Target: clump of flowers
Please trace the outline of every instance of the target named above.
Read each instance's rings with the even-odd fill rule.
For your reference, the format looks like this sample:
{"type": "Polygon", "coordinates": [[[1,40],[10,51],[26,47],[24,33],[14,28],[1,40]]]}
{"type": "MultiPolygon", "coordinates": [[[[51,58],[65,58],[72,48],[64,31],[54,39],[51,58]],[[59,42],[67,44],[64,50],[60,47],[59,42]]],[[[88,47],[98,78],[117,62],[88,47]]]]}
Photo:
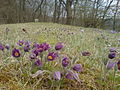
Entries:
{"type": "MultiPolygon", "coordinates": [[[[116,68],[117,65],[118,69],[119,71],[120,69],[120,60],[118,59],[117,61],[118,56],[117,58],[117,50],[114,48],[110,48],[109,50],[108,59],[111,59],[107,61],[106,68],[108,70],[113,69],[111,68],[116,68]]],[[[115,70],[116,70],[117,69],[115,69],[115,70]]]]}
{"type": "MultiPolygon", "coordinates": [[[[18,48],[13,48],[12,51],[12,56],[16,58],[17,58],[21,57],[22,59],[23,52],[29,52],[29,59],[32,64],[32,68],[31,70],[37,67],[37,70],[36,73],[34,71],[35,75],[34,73],[33,75],[37,77],[38,75],[47,70],[48,71],[52,73],[53,74],[53,78],[56,80],[61,80],[61,78],[71,79],[75,79],[75,75],[77,75],[74,73],[78,73],[82,71],[82,65],[80,64],[75,64],[75,62],[72,66],[72,62],[71,64],[69,57],[65,56],[64,57],[59,53],[64,46],[63,43],[57,43],[54,47],[54,49],[50,47],[50,45],[46,43],[38,44],[40,43],[33,43],[32,47],[28,41],[26,42],[22,40],[21,42],[19,39],[18,43],[18,46],[21,46],[17,49],[18,48]],[[55,69],[55,68],[57,65],[60,66],[55,69]],[[37,71],[41,71],[39,72],[37,72],[37,71]],[[48,70],[47,68],[48,66],[48,70]],[[54,69],[51,69],[52,68],[54,69]]],[[[88,53],[87,55],[89,56],[88,53]]],[[[32,73],[32,71],[30,72],[32,73]]]]}

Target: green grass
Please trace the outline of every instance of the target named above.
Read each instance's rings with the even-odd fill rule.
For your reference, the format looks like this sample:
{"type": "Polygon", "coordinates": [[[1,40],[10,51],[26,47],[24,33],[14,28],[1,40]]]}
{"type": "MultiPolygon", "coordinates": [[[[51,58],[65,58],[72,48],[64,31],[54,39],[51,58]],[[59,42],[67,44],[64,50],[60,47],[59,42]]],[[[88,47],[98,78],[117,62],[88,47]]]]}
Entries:
{"type": "MultiPolygon", "coordinates": [[[[118,70],[115,78],[115,85],[114,89],[112,88],[113,74],[113,70],[110,70],[108,74],[107,72],[106,79],[103,80],[104,74],[104,67],[103,62],[105,62],[105,60],[108,60],[107,55],[108,57],[109,49],[110,47],[114,47],[120,50],[120,43],[118,43],[117,39],[120,39],[120,33],[113,34],[103,30],[99,30],[91,28],[87,28],[71,26],[58,24],[48,23],[24,23],[22,24],[10,24],[0,25],[0,42],[4,44],[8,43],[12,46],[15,46],[15,43],[19,40],[28,40],[34,42],[38,42],[40,43],[47,42],[52,46],[58,42],[63,42],[65,46],[64,45],[64,49],[60,52],[63,54],[69,56],[71,61],[75,60],[77,64],[78,63],[81,63],[83,67],[83,72],[79,73],[79,77],[81,81],[81,83],[74,81],[73,80],[69,81],[65,79],[60,81],[61,84],[59,89],[66,90],[119,90],[120,84],[120,76],[117,76],[120,72],[118,70]],[[91,52],[91,56],[87,57],[82,56],[81,53],[83,51],[87,51],[91,52]],[[6,36],[5,29],[7,26],[10,30],[10,32],[6,36]],[[24,33],[22,30],[23,28],[26,29],[27,33],[24,33]],[[81,30],[85,30],[82,33],[81,30]]],[[[38,78],[32,79],[27,73],[24,75],[19,74],[16,67],[19,67],[19,63],[15,62],[15,59],[12,57],[5,57],[8,55],[3,55],[1,51],[0,54],[0,71],[1,69],[0,76],[0,90],[4,88],[6,89],[4,90],[36,90],[40,89],[44,90],[49,89],[53,90],[58,89],[57,84],[56,86],[56,81],[53,81],[48,77],[47,72],[45,75],[41,76],[38,78]]],[[[28,60],[25,56],[24,59],[24,64],[28,64],[28,60]]],[[[54,69],[54,67],[46,67],[46,66],[43,68],[47,68],[50,70],[54,69]]],[[[29,68],[29,65],[26,66],[22,65],[26,68],[29,68]]],[[[119,56],[116,58],[120,58],[120,54],[119,56]]]]}

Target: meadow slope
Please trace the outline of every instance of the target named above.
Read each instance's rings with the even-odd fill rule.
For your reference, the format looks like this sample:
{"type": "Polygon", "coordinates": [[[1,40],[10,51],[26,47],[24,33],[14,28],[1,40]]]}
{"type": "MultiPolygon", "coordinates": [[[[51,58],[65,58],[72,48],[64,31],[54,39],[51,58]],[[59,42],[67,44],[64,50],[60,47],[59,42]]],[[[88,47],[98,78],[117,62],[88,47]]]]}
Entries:
{"type": "MultiPolygon", "coordinates": [[[[119,58],[120,60],[120,33],[113,33],[109,31],[102,30],[93,28],[88,28],[71,26],[58,24],[48,23],[22,23],[20,24],[12,24],[0,25],[0,44],[4,45],[9,44],[11,48],[9,51],[5,50],[4,52],[0,50],[0,90],[53,90],[60,90],[58,89],[65,90],[120,90],[120,71],[115,69],[117,69],[116,65],[112,68],[109,71],[106,67],[107,63],[110,59],[108,57],[109,52],[110,48],[116,48],[117,52],[117,56],[113,59],[111,60],[116,63],[119,58]],[[63,55],[69,57],[70,61],[82,65],[82,71],[78,72],[78,76],[77,79],[79,80],[73,80],[63,79],[59,81],[57,81],[53,79],[49,79],[49,74],[47,73],[33,78],[30,76],[30,72],[25,71],[32,67],[30,66],[29,53],[25,53],[27,54],[22,58],[22,64],[23,69],[24,69],[22,73],[19,69],[20,65],[19,61],[11,55],[11,51],[14,47],[18,47],[16,43],[20,40],[29,41],[33,43],[35,42],[40,43],[46,42],[50,44],[50,46],[54,47],[54,45],[58,42],[60,42],[65,43],[63,49],[59,52],[63,55]],[[84,56],[83,57],[82,52],[88,52],[91,54],[88,56],[84,56]],[[8,28],[7,30],[5,29],[8,28]]],[[[60,66],[61,62],[56,66],[54,66],[55,62],[50,66],[44,67],[45,70],[48,70],[52,72],[54,71],[61,70],[58,66],[60,66]]],[[[69,68],[71,68],[70,65],[69,68]]]]}

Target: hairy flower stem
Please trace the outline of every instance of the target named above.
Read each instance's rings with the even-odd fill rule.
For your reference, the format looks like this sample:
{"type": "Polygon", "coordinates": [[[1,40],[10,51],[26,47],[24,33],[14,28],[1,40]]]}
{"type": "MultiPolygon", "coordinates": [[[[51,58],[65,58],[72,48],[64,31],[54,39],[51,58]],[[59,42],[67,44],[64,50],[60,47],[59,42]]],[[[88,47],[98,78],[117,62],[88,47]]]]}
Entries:
{"type": "Polygon", "coordinates": [[[23,72],[22,69],[23,71],[22,66],[22,62],[19,61],[20,67],[21,75],[23,72]]]}
{"type": "Polygon", "coordinates": [[[100,64],[101,71],[102,73],[100,75],[101,79],[101,83],[103,80],[103,64],[101,60],[101,66],[100,64]]]}
{"type": "Polygon", "coordinates": [[[115,89],[115,81],[116,69],[114,67],[113,78],[113,83],[112,88],[115,89]]]}

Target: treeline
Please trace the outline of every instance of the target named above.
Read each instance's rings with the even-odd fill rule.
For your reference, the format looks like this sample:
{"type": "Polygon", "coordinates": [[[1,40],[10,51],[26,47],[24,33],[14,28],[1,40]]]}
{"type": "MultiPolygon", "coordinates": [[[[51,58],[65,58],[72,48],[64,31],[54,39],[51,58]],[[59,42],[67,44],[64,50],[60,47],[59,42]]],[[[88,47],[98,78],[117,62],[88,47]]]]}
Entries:
{"type": "Polygon", "coordinates": [[[75,25],[87,27],[102,28],[111,27],[111,29],[115,30],[119,30],[120,28],[120,6],[120,0],[0,0],[0,23],[19,23],[28,22],[32,22],[36,19],[39,19],[40,22],[50,22],[66,24],[71,25],[75,25]]]}

